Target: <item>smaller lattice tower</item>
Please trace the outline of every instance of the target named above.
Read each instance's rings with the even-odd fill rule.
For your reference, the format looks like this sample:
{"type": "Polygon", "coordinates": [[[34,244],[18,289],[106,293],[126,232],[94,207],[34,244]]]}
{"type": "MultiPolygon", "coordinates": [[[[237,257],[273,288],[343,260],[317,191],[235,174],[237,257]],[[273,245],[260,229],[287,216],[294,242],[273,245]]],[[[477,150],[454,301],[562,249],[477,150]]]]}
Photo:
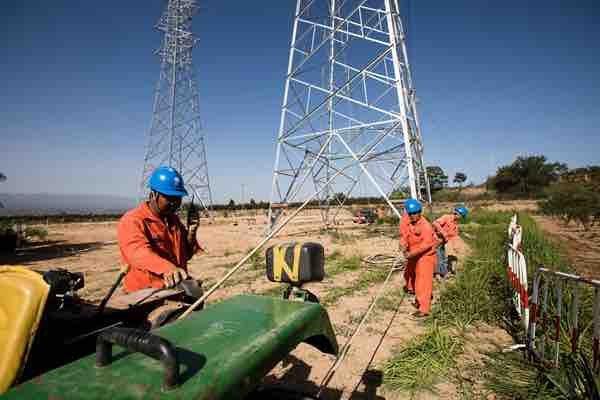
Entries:
{"type": "Polygon", "coordinates": [[[163,33],[162,44],[156,52],[161,61],[160,75],[155,94],[152,121],[144,164],[141,186],[142,194],[147,192],[146,184],[150,175],[155,168],[161,165],[168,165],[180,170],[189,192],[208,210],[212,205],[212,201],[204,138],[201,127],[198,90],[192,60],[192,53],[197,40],[192,32],[192,18],[198,9],[196,0],[169,0],[156,28],[163,33]]]}

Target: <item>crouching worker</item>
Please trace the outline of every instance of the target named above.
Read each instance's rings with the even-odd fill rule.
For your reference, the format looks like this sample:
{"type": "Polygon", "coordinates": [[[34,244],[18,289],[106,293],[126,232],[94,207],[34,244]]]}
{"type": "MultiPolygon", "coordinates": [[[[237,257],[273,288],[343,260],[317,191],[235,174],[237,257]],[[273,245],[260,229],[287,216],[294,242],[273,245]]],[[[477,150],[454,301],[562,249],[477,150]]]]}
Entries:
{"type": "Polygon", "coordinates": [[[118,241],[122,260],[129,268],[124,280],[124,286],[126,293],[148,288],[172,288],[188,277],[187,262],[196,253],[200,247],[196,239],[198,224],[191,225],[189,231],[184,227],[176,213],[182,202],[182,197],[187,195],[182,176],[174,168],[162,166],[157,168],[151,176],[149,182],[150,192],[148,200],[128,212],[120,219],[117,230],[118,241]]]}
{"type": "Polygon", "coordinates": [[[437,264],[435,274],[443,278],[447,275],[448,271],[448,258],[447,260],[445,245],[450,241],[458,237],[459,232],[458,223],[461,218],[466,218],[468,214],[468,209],[463,206],[457,206],[453,211],[453,213],[444,215],[434,221],[433,226],[434,229],[438,238],[441,242],[437,249],[437,264]]]}
{"type": "Polygon", "coordinates": [[[405,275],[406,282],[405,291],[410,291],[414,286],[415,298],[415,302],[413,305],[418,309],[412,316],[417,319],[426,317],[430,313],[433,284],[433,273],[436,262],[436,248],[439,242],[429,221],[421,215],[422,209],[420,202],[414,199],[408,199],[405,203],[405,212],[408,217],[407,221],[401,221],[400,226],[400,246],[407,260],[405,275]]]}

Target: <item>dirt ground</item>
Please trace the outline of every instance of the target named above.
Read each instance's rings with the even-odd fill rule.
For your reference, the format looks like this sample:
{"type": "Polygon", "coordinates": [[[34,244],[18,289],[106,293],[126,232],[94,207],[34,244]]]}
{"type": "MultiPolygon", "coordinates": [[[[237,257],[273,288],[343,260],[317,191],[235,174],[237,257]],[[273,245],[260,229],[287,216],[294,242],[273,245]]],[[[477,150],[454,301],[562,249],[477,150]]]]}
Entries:
{"type": "Polygon", "coordinates": [[[536,216],[535,219],[542,229],[549,233],[551,237],[566,253],[574,269],[579,273],[587,277],[600,280],[600,226],[596,225],[586,230],[580,225],[573,222],[568,224],[555,218],[536,216]]]}
{"type": "MultiPolygon", "coordinates": [[[[386,392],[381,384],[381,367],[393,350],[424,331],[424,325],[408,318],[414,310],[409,301],[398,295],[403,280],[400,272],[393,274],[385,294],[398,306],[375,311],[353,343],[346,358],[322,395],[323,399],[397,399],[412,398],[407,394],[386,392]]],[[[117,277],[119,269],[119,253],[116,241],[116,222],[59,224],[44,226],[50,232],[46,241],[18,251],[14,257],[0,257],[0,264],[24,265],[35,270],[45,270],[58,267],[85,273],[86,286],[81,292],[82,297],[97,302],[103,297],[117,277]]],[[[199,231],[199,240],[208,252],[194,257],[188,266],[192,275],[205,281],[205,287],[209,287],[260,241],[265,231],[266,217],[262,215],[255,217],[220,218],[210,224],[204,222],[199,231]]],[[[394,227],[356,225],[352,223],[350,212],[342,216],[334,234],[320,230],[320,215],[315,210],[302,213],[270,244],[286,241],[315,241],[324,245],[327,254],[340,253],[345,256],[358,256],[363,257],[380,253],[393,254],[398,246],[394,227]]],[[[300,389],[313,395],[335,359],[321,353],[307,345],[301,344],[265,378],[266,383],[300,389]]],[[[379,281],[365,289],[352,291],[331,301],[326,307],[342,348],[382,285],[379,281]]],[[[208,304],[241,293],[263,293],[278,288],[278,284],[268,282],[262,270],[250,265],[239,272],[209,299],[208,304]]],[[[309,288],[322,299],[333,290],[352,286],[368,270],[362,267],[357,270],[342,271],[320,283],[311,284],[309,288]]],[[[457,389],[452,383],[442,383],[437,388],[437,392],[418,395],[418,399],[457,399],[457,389]]],[[[448,244],[448,254],[456,256],[459,264],[469,250],[461,238],[448,244]]],[[[510,338],[500,335],[497,339],[500,344],[510,344],[510,338]]],[[[433,301],[441,284],[437,282],[433,301]]]]}

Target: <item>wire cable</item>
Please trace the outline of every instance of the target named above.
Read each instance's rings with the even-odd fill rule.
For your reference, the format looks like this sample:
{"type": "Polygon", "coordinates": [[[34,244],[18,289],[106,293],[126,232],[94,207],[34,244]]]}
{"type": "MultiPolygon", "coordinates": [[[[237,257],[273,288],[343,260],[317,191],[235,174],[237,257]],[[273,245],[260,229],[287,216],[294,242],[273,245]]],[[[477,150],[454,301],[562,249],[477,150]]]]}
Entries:
{"type": "Polygon", "coordinates": [[[320,385],[317,394],[318,398],[331,380],[346,357],[348,353],[352,343],[359,333],[375,307],[380,297],[385,291],[393,273],[404,269],[405,265],[405,260],[403,256],[396,256],[381,254],[368,257],[362,260],[367,266],[376,267],[389,267],[389,271],[386,278],[360,322],[352,334],[350,338],[345,344],[337,357],[325,375],[320,385]]]}

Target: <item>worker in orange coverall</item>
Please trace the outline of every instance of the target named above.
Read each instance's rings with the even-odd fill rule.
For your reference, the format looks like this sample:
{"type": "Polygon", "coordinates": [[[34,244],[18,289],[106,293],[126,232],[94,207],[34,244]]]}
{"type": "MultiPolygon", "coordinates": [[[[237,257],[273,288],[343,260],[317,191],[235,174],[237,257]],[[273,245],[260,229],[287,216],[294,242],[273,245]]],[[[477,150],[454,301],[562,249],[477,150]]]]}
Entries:
{"type": "MultiPolygon", "coordinates": [[[[399,233],[399,239],[400,241],[399,245],[400,251],[404,254],[406,254],[406,250],[408,246],[407,239],[409,231],[410,218],[405,209],[400,220],[399,233]]],[[[405,284],[403,288],[404,292],[410,295],[415,295],[415,263],[408,263],[405,267],[404,272],[404,276],[405,284]]]]}
{"type": "Polygon", "coordinates": [[[463,206],[457,206],[454,209],[452,214],[446,214],[435,220],[433,224],[434,229],[438,238],[441,242],[437,249],[437,265],[434,274],[442,278],[446,276],[448,272],[448,263],[445,246],[449,241],[458,237],[459,232],[458,223],[461,218],[466,218],[468,214],[468,209],[463,206]]]}
{"type": "Polygon", "coordinates": [[[419,201],[414,199],[409,199],[404,203],[406,220],[405,216],[400,224],[400,247],[407,260],[405,275],[406,282],[405,291],[410,292],[414,287],[415,299],[414,305],[418,310],[412,315],[416,320],[428,316],[430,311],[433,286],[433,273],[436,263],[436,249],[439,242],[431,225],[427,219],[421,215],[422,207],[419,201]]]}
{"type": "Polygon", "coordinates": [[[118,241],[122,260],[128,267],[128,271],[124,278],[124,286],[126,293],[148,288],[172,288],[188,277],[187,262],[200,248],[196,238],[198,223],[191,225],[189,231],[184,227],[176,213],[181,205],[182,199],[187,193],[181,175],[174,168],[162,166],[157,168],[150,177],[149,184],[150,190],[149,199],[127,213],[120,219],[117,230],[118,241]]]}

